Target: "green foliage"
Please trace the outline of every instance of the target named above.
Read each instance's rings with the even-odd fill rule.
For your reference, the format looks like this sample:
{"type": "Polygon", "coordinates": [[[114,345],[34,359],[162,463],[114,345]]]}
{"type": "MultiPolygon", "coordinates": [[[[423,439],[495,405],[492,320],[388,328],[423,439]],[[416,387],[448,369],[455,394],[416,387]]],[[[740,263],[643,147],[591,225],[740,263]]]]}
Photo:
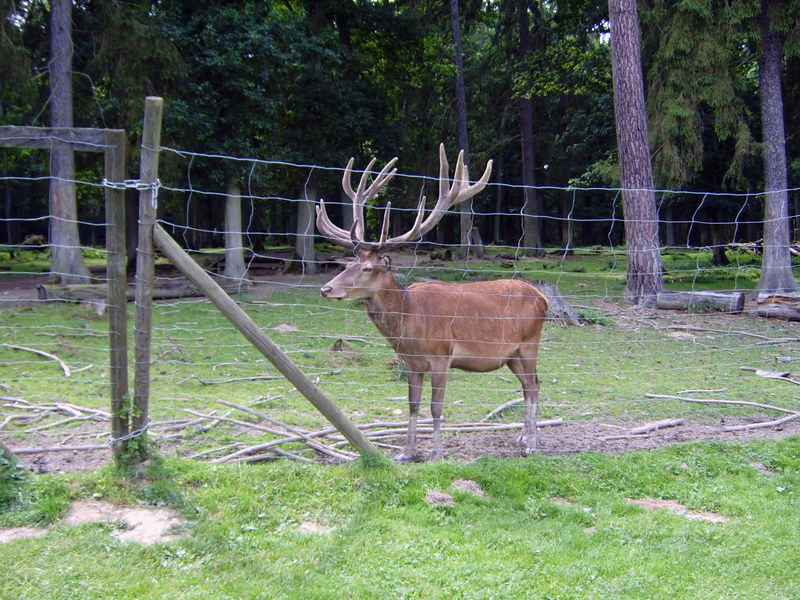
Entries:
{"type": "Polygon", "coordinates": [[[20,487],[25,483],[27,473],[23,467],[15,460],[10,460],[4,455],[0,453],[0,510],[4,509],[11,503],[17,500],[20,487]]]}

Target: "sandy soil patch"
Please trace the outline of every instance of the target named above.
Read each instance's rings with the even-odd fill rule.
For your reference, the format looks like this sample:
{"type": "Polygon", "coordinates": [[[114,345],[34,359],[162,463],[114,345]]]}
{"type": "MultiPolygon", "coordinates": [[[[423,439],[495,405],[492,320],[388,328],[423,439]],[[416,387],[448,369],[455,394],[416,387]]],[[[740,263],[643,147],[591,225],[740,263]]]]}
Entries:
{"type": "MultiPolygon", "coordinates": [[[[73,503],[62,522],[67,525],[77,525],[85,523],[116,523],[122,526],[116,537],[122,541],[130,541],[146,545],[172,541],[184,536],[170,532],[185,523],[172,509],[148,507],[122,507],[100,500],[80,500],[73,503]]],[[[0,529],[0,543],[5,543],[24,538],[38,537],[48,532],[49,528],[20,528],[0,529]]]]}
{"type": "Polygon", "coordinates": [[[717,513],[702,511],[693,511],[688,509],[684,506],[677,502],[669,500],[655,499],[648,498],[642,499],[635,499],[625,498],[626,502],[637,505],[648,510],[666,510],[675,514],[691,520],[701,520],[709,522],[720,523],[728,521],[728,517],[717,513]]]}

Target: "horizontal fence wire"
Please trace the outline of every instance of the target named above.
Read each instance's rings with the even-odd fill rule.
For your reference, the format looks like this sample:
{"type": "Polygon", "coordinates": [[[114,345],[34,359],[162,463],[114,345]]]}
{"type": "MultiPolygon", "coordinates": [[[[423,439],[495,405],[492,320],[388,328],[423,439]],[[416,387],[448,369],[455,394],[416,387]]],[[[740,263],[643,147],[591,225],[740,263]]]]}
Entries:
{"type": "MultiPolygon", "coordinates": [[[[485,259],[459,259],[455,208],[425,240],[392,252],[392,269],[404,284],[429,280],[456,282],[517,278],[554,285],[582,318],[582,327],[546,322],[539,352],[540,415],[616,427],[668,417],[715,424],[725,419],[751,419],[755,415],[675,400],[653,400],[651,394],[765,402],[799,410],[795,385],[753,374],[753,370],[790,371],[800,363],[797,323],[756,318],[749,303],[741,315],[705,308],[678,312],[633,309],[622,303],[627,265],[621,189],[538,186],[544,212],[538,216],[544,244],[534,248],[524,246],[522,185],[494,182],[474,200],[471,217],[485,241],[485,259]]],[[[297,216],[312,173],[334,223],[342,226],[347,203],[340,200],[341,167],[230,157],[164,148],[158,193],[159,222],[230,293],[265,332],[357,423],[405,419],[407,411],[405,368],[358,303],[327,301],[318,292],[351,253],[327,244],[313,232],[298,232],[297,216]],[[208,175],[239,169],[245,277],[224,275],[224,186],[208,175]],[[316,243],[315,257],[300,259],[295,246],[310,234],[316,243]],[[284,182],[299,182],[292,192],[284,182]]],[[[151,434],[167,446],[178,443],[184,455],[227,442],[244,443],[263,434],[219,419],[249,419],[220,401],[245,406],[308,431],[325,422],[251,345],[162,258],[156,264],[151,377],[151,434]]],[[[0,271],[0,381],[3,396],[0,423],[27,405],[66,404],[106,410],[109,391],[108,326],[98,302],[42,299],[35,286],[50,285],[46,256],[54,250],[47,233],[53,219],[43,214],[7,214],[0,221],[5,234],[0,253],[10,270],[0,271]],[[72,375],[65,377],[54,360],[12,346],[49,353],[68,365],[72,375]],[[37,244],[25,243],[27,234],[42,234],[37,244]]],[[[663,277],[668,290],[751,293],[758,279],[763,248],[763,194],[654,190],[658,208],[663,277]],[[713,250],[724,250],[729,264],[712,264],[713,250]]],[[[488,373],[451,372],[444,414],[448,423],[472,423],[522,394],[516,377],[506,369],[488,373]]],[[[431,208],[437,188],[435,176],[398,173],[386,193],[366,209],[368,231],[377,236],[386,202],[392,200],[393,222],[410,228],[419,196],[427,193],[431,208]]],[[[89,262],[95,284],[105,284],[104,213],[79,209],[80,248],[89,262]]],[[[22,206],[49,178],[4,176],[0,185],[9,185],[22,206]]],[[[62,439],[107,438],[93,420],[79,421],[62,439]]],[[[102,207],[103,182],[75,181],[80,197],[102,207]]],[[[22,435],[9,420],[0,434],[44,438],[49,429],[22,435]]],[[[514,406],[501,419],[519,421],[523,410],[514,406]]],[[[799,216],[791,213],[788,218],[795,232],[799,216]]],[[[136,191],[136,181],[121,184],[136,191]]]]}

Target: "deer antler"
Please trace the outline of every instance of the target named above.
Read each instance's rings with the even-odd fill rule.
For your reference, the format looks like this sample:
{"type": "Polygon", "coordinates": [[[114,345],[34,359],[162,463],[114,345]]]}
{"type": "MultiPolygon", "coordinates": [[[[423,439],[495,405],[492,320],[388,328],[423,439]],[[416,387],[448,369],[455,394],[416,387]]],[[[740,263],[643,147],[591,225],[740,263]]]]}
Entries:
{"type": "Polygon", "coordinates": [[[375,178],[371,185],[365,189],[368,176],[376,160],[373,158],[363,172],[356,190],[353,190],[351,181],[354,159],[350,158],[344,172],[342,180],[342,187],[345,193],[352,201],[353,219],[353,228],[350,232],[332,224],[322,199],[316,209],[317,215],[317,226],[320,233],[337,244],[352,249],[356,244],[364,242],[364,206],[366,202],[376,196],[398,171],[392,168],[397,160],[397,156],[387,163],[375,178]]]}
{"type": "MultiPolygon", "coordinates": [[[[464,163],[464,150],[459,151],[453,180],[449,180],[449,166],[444,148],[444,144],[440,144],[439,196],[433,209],[425,219],[425,209],[426,197],[422,197],[419,203],[414,224],[410,230],[399,236],[388,238],[391,203],[387,203],[377,248],[418,241],[436,225],[450,208],[474,196],[484,189],[491,174],[492,160],[488,162],[482,177],[474,184],[470,185],[468,167],[464,163]]],[[[362,175],[357,190],[352,190],[351,177],[353,158],[349,161],[342,179],[342,188],[353,202],[353,228],[349,232],[333,224],[328,217],[324,202],[321,199],[317,211],[317,226],[321,234],[345,248],[353,248],[359,244],[366,244],[364,237],[364,204],[370,199],[376,196],[396,173],[396,169],[389,170],[397,160],[396,156],[381,171],[370,186],[365,190],[367,177],[375,161],[371,161],[362,175]]]]}

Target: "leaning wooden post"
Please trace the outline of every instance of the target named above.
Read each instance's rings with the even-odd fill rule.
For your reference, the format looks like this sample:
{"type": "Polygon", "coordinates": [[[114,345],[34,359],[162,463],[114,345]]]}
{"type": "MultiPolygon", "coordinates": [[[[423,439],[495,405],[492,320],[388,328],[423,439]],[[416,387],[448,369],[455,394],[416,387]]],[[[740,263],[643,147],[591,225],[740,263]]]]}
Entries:
{"type": "Polygon", "coordinates": [[[156,224],[153,229],[153,240],[169,259],[233,324],[342,434],[363,455],[380,455],[379,451],[364,435],[340,410],[274,343],[225,291],[200,267],[188,256],[178,244],[160,225],[156,224]]]}
{"type": "MultiPolygon", "coordinates": [[[[152,326],[152,293],[154,274],[154,254],[152,234],[157,214],[157,198],[158,166],[163,105],[163,98],[147,97],[145,103],[145,112],[141,151],[138,237],[135,302],[136,307],[135,356],[134,399],[131,426],[132,433],[143,435],[149,421],[150,370],[152,326]]],[[[143,459],[146,455],[145,444],[138,444],[138,456],[143,459]]]]}
{"type": "MultiPolygon", "coordinates": [[[[127,442],[121,441],[128,435],[130,414],[128,374],[127,335],[127,264],[125,226],[125,189],[120,187],[108,186],[105,191],[107,269],[107,299],[109,323],[111,398],[111,435],[113,456],[118,459],[125,451],[127,442]]],[[[114,183],[122,183],[126,175],[125,165],[126,139],[124,130],[108,130],[106,134],[105,169],[105,180],[114,183]]]]}

